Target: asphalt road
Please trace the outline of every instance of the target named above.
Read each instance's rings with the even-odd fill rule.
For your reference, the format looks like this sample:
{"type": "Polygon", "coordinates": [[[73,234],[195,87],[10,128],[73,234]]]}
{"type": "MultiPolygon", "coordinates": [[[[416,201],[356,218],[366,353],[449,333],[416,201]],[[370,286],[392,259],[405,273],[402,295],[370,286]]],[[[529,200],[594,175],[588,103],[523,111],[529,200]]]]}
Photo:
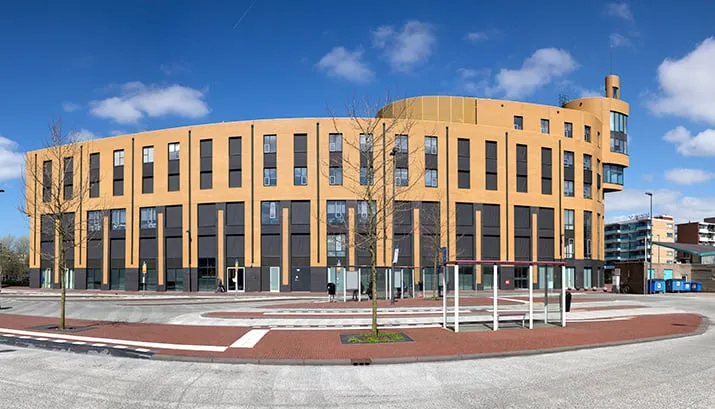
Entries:
{"type": "MultiPolygon", "coordinates": [[[[457,408],[468,407],[505,408],[715,408],[715,395],[712,390],[715,379],[715,330],[710,329],[705,335],[650,343],[535,356],[468,361],[390,366],[347,367],[263,366],[211,364],[153,361],[14,348],[0,345],[0,408],[174,408],[303,407],[457,408]]],[[[696,298],[662,296],[648,300],[659,305],[699,312],[715,322],[715,295],[696,298]]]]}

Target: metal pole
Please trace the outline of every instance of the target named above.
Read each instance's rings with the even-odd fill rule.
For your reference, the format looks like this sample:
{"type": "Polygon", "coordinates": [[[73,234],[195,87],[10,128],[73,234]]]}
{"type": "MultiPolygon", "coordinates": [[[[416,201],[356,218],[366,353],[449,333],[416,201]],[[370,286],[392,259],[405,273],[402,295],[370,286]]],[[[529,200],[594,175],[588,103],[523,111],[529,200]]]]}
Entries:
{"type": "Polygon", "coordinates": [[[347,302],[346,282],[346,269],[344,268],[342,268],[343,280],[342,279],[343,290],[343,294],[344,302],[347,302]]]}
{"type": "Polygon", "coordinates": [[[494,264],[493,269],[493,331],[498,330],[498,303],[497,299],[498,295],[498,266],[494,264]]]}
{"type": "Polygon", "coordinates": [[[413,267],[411,270],[411,277],[412,289],[411,296],[412,298],[416,298],[415,287],[415,271],[413,267]]]}
{"type": "Polygon", "coordinates": [[[442,283],[443,291],[442,289],[443,305],[443,328],[447,329],[447,307],[446,286],[446,265],[442,267],[442,283]]]}
{"type": "Polygon", "coordinates": [[[400,296],[401,299],[404,299],[404,287],[405,289],[404,282],[404,269],[400,269],[400,273],[401,277],[400,284],[401,289],[400,296]]]}
{"type": "Polygon", "coordinates": [[[455,263],[454,284],[455,282],[454,297],[454,306],[455,332],[458,333],[459,331],[459,265],[455,263]]]}
{"type": "Polygon", "coordinates": [[[533,265],[530,265],[529,268],[529,329],[533,329],[533,265]]]}
{"type": "Polygon", "coordinates": [[[565,266],[561,266],[561,296],[563,301],[561,305],[561,326],[564,327],[566,326],[566,286],[564,285],[565,281],[565,266]]]}
{"type": "Polygon", "coordinates": [[[653,270],[652,267],[652,250],[653,252],[652,245],[653,223],[653,213],[652,208],[653,204],[652,199],[652,195],[653,194],[649,195],[650,201],[650,205],[649,228],[648,233],[651,233],[645,237],[649,237],[649,235],[651,239],[650,241],[651,245],[648,249],[650,257],[648,258],[649,266],[648,272],[649,276],[653,270]]]}

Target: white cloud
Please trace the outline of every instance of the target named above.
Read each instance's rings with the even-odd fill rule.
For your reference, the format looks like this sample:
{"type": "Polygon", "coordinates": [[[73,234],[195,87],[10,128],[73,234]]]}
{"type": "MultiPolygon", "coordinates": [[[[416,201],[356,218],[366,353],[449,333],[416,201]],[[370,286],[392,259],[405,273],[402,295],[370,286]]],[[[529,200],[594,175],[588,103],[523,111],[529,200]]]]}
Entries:
{"type": "MultiPolygon", "coordinates": [[[[675,219],[676,223],[691,220],[701,220],[706,217],[713,217],[713,203],[715,203],[715,197],[703,197],[683,196],[680,192],[666,189],[653,190],[653,214],[665,214],[672,215],[675,219]]],[[[607,219],[611,221],[626,214],[635,214],[648,213],[650,204],[649,197],[645,195],[643,190],[626,190],[606,194],[606,205],[607,219]]]]}
{"type": "Polygon", "coordinates": [[[114,136],[126,134],[127,133],[123,130],[111,130],[110,133],[110,135],[114,136]]]}
{"type": "Polygon", "coordinates": [[[607,13],[611,16],[620,18],[629,21],[633,21],[633,16],[629,6],[627,3],[609,3],[606,7],[607,13]]]}
{"type": "Polygon", "coordinates": [[[677,168],[665,171],[664,175],[667,180],[680,185],[687,185],[703,183],[715,178],[715,174],[701,169],[677,168]]]}
{"type": "Polygon", "coordinates": [[[571,55],[565,50],[553,48],[544,48],[536,51],[524,61],[520,69],[501,69],[496,76],[496,84],[488,89],[489,94],[502,94],[507,98],[519,98],[527,96],[549,83],[554,79],[561,77],[572,72],[577,69],[578,65],[571,55]]]}
{"type": "Polygon", "coordinates": [[[191,73],[191,68],[189,64],[183,60],[166,64],[161,64],[159,68],[165,75],[169,75],[186,74],[191,73]]]}
{"type": "Polygon", "coordinates": [[[97,117],[109,119],[122,124],[134,124],[146,117],[158,117],[170,115],[192,118],[203,117],[209,113],[208,105],[204,100],[204,92],[193,88],[176,85],[163,86],[151,85],[147,86],[140,82],[129,82],[121,86],[121,92],[119,96],[109,98],[99,101],[90,102],[91,108],[90,112],[97,117]]]}
{"type": "Polygon", "coordinates": [[[677,152],[684,156],[705,156],[703,157],[715,156],[715,129],[707,129],[693,136],[689,130],[682,126],[679,126],[665,133],[663,140],[673,143],[677,145],[677,152]]]}
{"type": "Polygon", "coordinates": [[[652,112],[659,114],[670,114],[715,125],[715,76],[712,71],[715,66],[715,37],[710,37],[705,40],[686,56],[678,60],[666,59],[659,65],[657,75],[661,94],[653,97],[647,104],[652,112]]]}
{"type": "MultiPolygon", "coordinates": [[[[610,213],[617,212],[631,212],[640,213],[649,210],[649,199],[644,190],[623,189],[624,191],[607,193],[605,207],[606,211],[610,213]]],[[[654,205],[672,202],[676,200],[680,194],[679,192],[666,189],[660,189],[652,192],[654,205]]]]}
{"type": "Polygon", "coordinates": [[[401,30],[396,30],[391,26],[381,26],[373,32],[373,45],[378,48],[385,50],[386,56],[393,70],[400,72],[406,72],[410,71],[418,64],[427,60],[431,54],[436,43],[433,27],[429,24],[413,20],[406,23],[401,30]]]}
{"type": "Polygon", "coordinates": [[[69,136],[71,141],[81,142],[99,138],[97,135],[92,132],[88,130],[83,128],[78,131],[74,132],[71,132],[69,136]]]}
{"type": "Polygon", "coordinates": [[[490,69],[479,69],[459,68],[457,71],[457,84],[456,88],[457,92],[465,92],[471,95],[476,95],[485,92],[488,85],[487,79],[490,73],[490,69]]]}
{"type": "Polygon", "coordinates": [[[374,74],[370,68],[361,60],[363,52],[362,50],[358,50],[351,52],[340,46],[333,48],[329,53],[322,57],[317,64],[318,68],[324,71],[329,75],[345,79],[354,82],[363,83],[368,82],[373,79],[374,74]]]}
{"type": "Polygon", "coordinates": [[[473,42],[478,42],[487,40],[489,37],[487,33],[485,32],[470,32],[466,34],[465,38],[470,41],[473,42]]]}
{"type": "Polygon", "coordinates": [[[68,112],[73,112],[78,110],[82,107],[78,104],[66,101],[62,103],[63,111],[68,112]]]}
{"type": "Polygon", "coordinates": [[[4,181],[13,179],[20,178],[23,172],[25,157],[23,153],[17,151],[19,146],[17,142],[4,137],[0,136],[0,181],[4,181]]]}
{"type": "Polygon", "coordinates": [[[612,33],[609,37],[610,41],[610,45],[615,48],[620,47],[631,46],[632,44],[631,40],[627,37],[621,34],[617,33],[612,33]]]}

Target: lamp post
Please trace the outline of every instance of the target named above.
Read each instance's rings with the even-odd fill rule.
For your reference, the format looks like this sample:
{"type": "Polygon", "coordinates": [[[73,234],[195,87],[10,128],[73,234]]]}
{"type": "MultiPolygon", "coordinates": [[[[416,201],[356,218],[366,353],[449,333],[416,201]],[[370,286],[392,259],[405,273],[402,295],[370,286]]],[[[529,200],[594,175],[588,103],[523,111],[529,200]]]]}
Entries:
{"type": "Polygon", "coordinates": [[[395,260],[394,255],[396,244],[394,241],[395,237],[394,229],[395,203],[396,179],[396,155],[398,151],[398,147],[395,145],[390,153],[393,163],[393,172],[392,195],[392,209],[393,229],[392,236],[393,248],[393,252],[390,272],[391,276],[390,282],[392,283],[390,290],[390,294],[391,304],[394,304],[394,270],[395,260]]]}
{"type": "Polygon", "coordinates": [[[193,291],[192,290],[192,273],[191,260],[192,262],[191,252],[192,248],[191,243],[191,232],[190,230],[186,230],[189,245],[188,247],[188,251],[189,277],[188,282],[189,292],[193,291]]]}
{"type": "Polygon", "coordinates": [[[145,260],[142,265],[142,291],[146,291],[147,289],[146,284],[147,264],[145,260]]]}
{"type": "MultiPolygon", "coordinates": [[[[652,230],[653,226],[652,224],[653,220],[652,211],[652,199],[653,195],[652,192],[645,192],[646,195],[649,196],[650,205],[649,222],[649,227],[646,232],[646,241],[645,239],[646,246],[646,256],[648,264],[648,271],[646,275],[647,277],[652,269],[652,245],[650,249],[648,247],[648,235],[649,231],[652,235],[652,230]]],[[[648,294],[648,290],[647,287],[644,287],[644,295],[648,294]]]]}

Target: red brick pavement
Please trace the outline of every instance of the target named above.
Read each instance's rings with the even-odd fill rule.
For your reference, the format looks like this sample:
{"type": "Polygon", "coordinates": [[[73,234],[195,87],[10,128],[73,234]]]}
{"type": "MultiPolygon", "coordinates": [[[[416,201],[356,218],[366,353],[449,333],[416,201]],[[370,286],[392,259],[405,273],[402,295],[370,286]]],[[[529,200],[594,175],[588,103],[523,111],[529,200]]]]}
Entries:
{"type": "MultiPolygon", "coordinates": [[[[408,329],[400,331],[411,337],[415,342],[405,343],[362,345],[344,345],[340,343],[339,334],[355,334],[356,331],[318,330],[314,331],[272,330],[252,349],[229,349],[219,356],[224,358],[312,360],[338,359],[342,360],[391,358],[426,357],[499,353],[592,345],[614,342],[643,339],[660,336],[691,333],[697,330],[701,322],[700,316],[692,314],[638,316],[630,320],[569,323],[566,328],[557,327],[541,328],[532,330],[518,329],[454,333],[440,328],[408,329]]],[[[166,351],[167,354],[178,354],[188,356],[212,356],[209,353],[176,351],[166,351]]]]}
{"type": "MultiPolygon", "coordinates": [[[[223,358],[287,360],[365,359],[427,357],[499,353],[591,345],[672,335],[694,333],[701,324],[701,317],[694,314],[669,314],[640,316],[628,320],[572,322],[565,328],[557,327],[538,328],[533,330],[519,329],[506,329],[494,332],[484,331],[454,333],[440,328],[420,328],[399,330],[412,338],[416,342],[368,345],[344,345],[340,343],[339,334],[353,334],[361,330],[272,330],[252,349],[229,348],[224,353],[155,349],[159,355],[174,355],[211,358],[223,358]]],[[[68,325],[91,325],[92,329],[71,333],[73,335],[164,343],[228,346],[247,332],[249,328],[188,326],[136,323],[120,323],[78,320],[68,320],[68,325]]],[[[56,324],[56,319],[52,318],[0,314],[0,327],[36,331],[35,326],[56,324]]]]}

